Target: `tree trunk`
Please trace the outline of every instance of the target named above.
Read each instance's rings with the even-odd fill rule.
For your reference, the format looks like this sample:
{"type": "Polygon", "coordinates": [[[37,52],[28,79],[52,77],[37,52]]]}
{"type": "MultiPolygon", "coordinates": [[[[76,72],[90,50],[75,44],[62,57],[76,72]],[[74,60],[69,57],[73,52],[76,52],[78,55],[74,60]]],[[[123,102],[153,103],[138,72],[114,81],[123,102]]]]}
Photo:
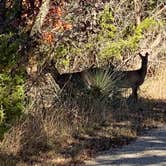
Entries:
{"type": "Polygon", "coordinates": [[[34,24],[31,30],[30,36],[32,36],[37,33],[39,32],[40,33],[41,32],[41,28],[44,22],[46,16],[49,10],[49,8],[50,0],[43,0],[42,4],[40,8],[40,10],[37,16],[34,24]]]}
{"type": "Polygon", "coordinates": [[[3,28],[5,20],[5,16],[6,8],[5,3],[6,5],[6,0],[1,0],[0,3],[0,33],[4,32],[3,31],[3,28]]]}
{"type": "Polygon", "coordinates": [[[135,12],[136,25],[139,25],[141,21],[141,15],[142,5],[142,1],[140,0],[134,0],[135,12]]]}

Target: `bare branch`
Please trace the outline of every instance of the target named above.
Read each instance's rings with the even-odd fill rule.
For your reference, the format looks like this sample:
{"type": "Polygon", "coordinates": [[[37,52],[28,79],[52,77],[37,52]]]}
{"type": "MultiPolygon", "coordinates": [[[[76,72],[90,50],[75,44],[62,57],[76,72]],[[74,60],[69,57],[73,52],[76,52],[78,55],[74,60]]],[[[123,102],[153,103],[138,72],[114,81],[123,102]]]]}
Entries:
{"type": "Polygon", "coordinates": [[[136,24],[139,25],[141,21],[141,14],[142,4],[141,0],[134,0],[135,10],[135,12],[136,24]]]}
{"type": "Polygon", "coordinates": [[[36,20],[33,26],[31,31],[30,36],[32,36],[38,32],[41,32],[41,28],[44,22],[46,16],[49,10],[49,8],[50,0],[43,0],[42,4],[40,8],[40,10],[36,18],[36,20]]]}

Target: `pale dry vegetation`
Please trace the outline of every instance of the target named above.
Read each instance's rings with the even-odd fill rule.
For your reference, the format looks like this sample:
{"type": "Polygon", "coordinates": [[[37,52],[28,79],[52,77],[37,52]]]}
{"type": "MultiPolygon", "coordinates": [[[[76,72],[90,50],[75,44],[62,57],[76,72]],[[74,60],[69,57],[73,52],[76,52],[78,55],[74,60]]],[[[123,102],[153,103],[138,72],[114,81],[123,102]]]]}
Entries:
{"type": "Polygon", "coordinates": [[[149,99],[162,100],[166,100],[166,69],[165,67],[166,63],[164,60],[158,68],[158,69],[155,74],[156,75],[149,78],[148,79],[143,85],[143,91],[145,91],[144,94],[146,94],[149,99]]]}

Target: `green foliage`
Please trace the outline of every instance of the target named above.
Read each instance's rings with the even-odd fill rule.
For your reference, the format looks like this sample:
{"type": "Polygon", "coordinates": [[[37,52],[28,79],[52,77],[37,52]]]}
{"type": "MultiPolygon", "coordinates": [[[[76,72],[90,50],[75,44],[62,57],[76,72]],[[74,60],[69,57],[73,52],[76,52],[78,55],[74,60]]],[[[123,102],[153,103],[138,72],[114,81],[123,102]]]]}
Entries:
{"type": "Polygon", "coordinates": [[[151,27],[155,26],[157,23],[153,18],[147,18],[143,20],[135,29],[135,35],[140,35],[140,37],[142,33],[143,35],[143,32],[147,30],[151,27]]]}
{"type": "Polygon", "coordinates": [[[16,39],[14,35],[15,34],[10,33],[8,34],[4,34],[0,35],[0,60],[1,58],[0,64],[1,68],[5,69],[7,68],[11,68],[18,60],[20,56],[18,53],[20,43],[20,39],[18,38],[16,39]]]}
{"type": "Polygon", "coordinates": [[[116,26],[114,24],[114,18],[111,11],[110,10],[108,5],[106,5],[104,10],[102,10],[104,11],[100,13],[99,18],[100,21],[99,22],[101,27],[100,38],[114,38],[117,30],[116,26]]]}
{"type": "Polygon", "coordinates": [[[1,73],[0,76],[0,115],[1,124],[0,127],[0,136],[5,131],[1,130],[6,127],[11,123],[17,118],[19,117],[24,109],[24,90],[23,88],[24,80],[23,76],[17,75],[16,75],[12,78],[9,74],[5,73],[1,73]]]}
{"type": "Polygon", "coordinates": [[[21,45],[22,39],[21,41],[21,36],[19,36],[13,33],[10,33],[6,34],[1,34],[0,37],[0,60],[1,58],[0,65],[0,138],[4,133],[10,126],[21,114],[24,108],[24,91],[23,87],[24,83],[24,77],[22,72],[21,72],[19,68],[17,72],[18,73],[13,76],[11,76],[10,72],[12,69],[17,63],[20,57],[19,49],[21,45]]]}
{"type": "Polygon", "coordinates": [[[61,65],[66,67],[69,66],[70,59],[69,56],[68,56],[71,51],[69,51],[73,48],[68,45],[62,44],[60,44],[56,49],[54,53],[54,56],[57,61],[57,58],[60,64],[61,65]]]}
{"type": "Polygon", "coordinates": [[[56,48],[55,53],[55,55],[57,58],[64,57],[67,55],[68,51],[67,50],[67,46],[63,45],[65,44],[61,44],[56,48]]]}
{"type": "Polygon", "coordinates": [[[100,15],[99,20],[100,18],[100,25],[102,30],[101,31],[98,36],[98,42],[100,43],[101,47],[100,46],[100,51],[98,54],[99,57],[105,58],[115,56],[113,57],[120,58],[123,53],[127,50],[128,50],[131,52],[133,52],[137,50],[139,45],[139,43],[144,37],[145,32],[151,28],[149,27],[153,27],[158,24],[157,23],[153,18],[147,18],[145,19],[137,26],[132,25],[125,27],[125,29],[117,27],[116,26],[115,22],[114,24],[114,19],[112,15],[112,12],[110,11],[108,6],[106,6],[104,10],[100,15]],[[118,28],[123,30],[120,31],[117,31],[118,28]]]}
{"type": "Polygon", "coordinates": [[[63,44],[59,44],[59,45],[56,49],[54,53],[54,59],[55,57],[56,61],[59,61],[59,64],[64,66],[65,67],[69,67],[70,63],[70,61],[76,57],[76,56],[80,56],[80,57],[88,54],[89,55],[91,54],[89,53],[93,50],[94,44],[94,43],[93,39],[90,39],[86,42],[81,43],[81,46],[80,43],[76,41],[72,41],[72,45],[71,43],[63,44]],[[74,42],[74,46],[73,44],[74,42]]]}
{"type": "Polygon", "coordinates": [[[94,53],[98,57],[101,62],[111,57],[115,57],[116,59],[120,59],[127,54],[125,52],[131,53],[131,54],[138,50],[140,45],[140,41],[146,37],[147,32],[152,31],[152,27],[153,27],[160,23],[154,19],[156,18],[148,17],[146,16],[139,25],[135,25],[133,13],[130,20],[123,20],[125,12],[120,13],[116,12],[114,7],[110,6],[110,3],[106,3],[103,11],[99,12],[93,21],[89,20],[90,24],[88,24],[85,28],[86,22],[79,27],[83,26],[83,33],[80,28],[78,32],[74,32],[75,28],[71,33],[68,38],[65,36],[61,44],[57,47],[55,53],[55,57],[62,63],[60,64],[67,67],[72,64],[70,63],[76,56],[80,57],[87,58],[93,57],[94,53]]]}

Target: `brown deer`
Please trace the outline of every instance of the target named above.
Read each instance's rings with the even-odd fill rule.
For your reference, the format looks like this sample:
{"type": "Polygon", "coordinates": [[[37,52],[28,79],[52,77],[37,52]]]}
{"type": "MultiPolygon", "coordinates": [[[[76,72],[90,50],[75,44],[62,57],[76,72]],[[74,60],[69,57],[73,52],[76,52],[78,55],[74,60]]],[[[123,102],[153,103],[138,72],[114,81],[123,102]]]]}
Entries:
{"type": "Polygon", "coordinates": [[[117,80],[116,83],[117,81],[117,86],[120,88],[132,88],[132,92],[131,96],[132,96],[135,102],[137,101],[138,97],[137,91],[140,85],[143,84],[147,71],[148,57],[149,54],[146,52],[144,57],[140,52],[139,55],[142,61],[140,69],[136,70],[128,71],[118,71],[114,72],[113,77],[117,80]]]}
{"type": "Polygon", "coordinates": [[[93,69],[93,65],[89,68],[79,72],[69,73],[58,74],[56,78],[56,82],[57,82],[60,88],[62,88],[70,82],[78,84],[80,84],[81,87],[82,85],[88,89],[92,88],[91,87],[90,73],[91,73],[93,69]]]}
{"type": "Polygon", "coordinates": [[[92,66],[84,70],[79,72],[71,73],[58,74],[56,80],[58,84],[61,87],[59,88],[63,88],[66,84],[67,85],[68,82],[71,82],[79,84],[84,86],[85,88],[90,89],[92,88],[94,83],[93,80],[94,75],[96,75],[98,73],[105,73],[110,71],[108,70],[112,70],[112,65],[110,64],[105,66],[99,67],[94,67],[94,63],[92,66]]]}
{"type": "Polygon", "coordinates": [[[140,59],[141,57],[142,63],[140,69],[136,70],[128,71],[113,71],[115,67],[111,64],[101,67],[94,67],[94,65],[87,69],[79,72],[72,73],[68,73],[60,74],[57,70],[56,73],[56,77],[54,77],[60,88],[62,88],[70,82],[75,83],[79,85],[83,85],[86,88],[90,90],[93,85],[93,83],[91,77],[93,77],[93,73],[104,72],[102,73],[110,71],[109,72],[113,80],[114,79],[115,79],[117,87],[122,88],[132,88],[132,92],[131,96],[133,97],[134,101],[137,101],[138,97],[137,91],[140,85],[143,84],[147,71],[148,55],[150,54],[146,53],[144,57],[143,55],[139,53],[140,59]]]}

